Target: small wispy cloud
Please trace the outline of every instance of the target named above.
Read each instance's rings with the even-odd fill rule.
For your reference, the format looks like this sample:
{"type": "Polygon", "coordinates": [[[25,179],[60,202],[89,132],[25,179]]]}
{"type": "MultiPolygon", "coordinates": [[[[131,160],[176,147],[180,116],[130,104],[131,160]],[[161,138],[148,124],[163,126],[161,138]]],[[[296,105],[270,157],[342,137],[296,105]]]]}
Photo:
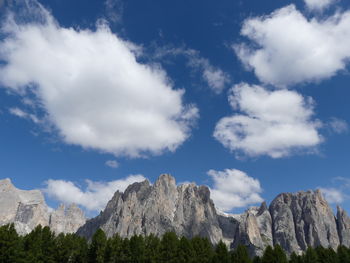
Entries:
{"type": "Polygon", "coordinates": [[[333,188],[321,188],[321,187],[319,188],[327,201],[331,204],[338,204],[342,203],[345,199],[346,198],[344,193],[339,189],[333,188]]]}
{"type": "Polygon", "coordinates": [[[106,15],[108,20],[114,23],[120,23],[122,20],[124,8],[123,2],[120,0],[106,0],[104,3],[106,15]]]}
{"type": "Polygon", "coordinates": [[[184,56],[187,60],[187,66],[196,72],[200,73],[202,79],[206,84],[214,93],[218,94],[222,93],[225,88],[231,83],[230,75],[221,69],[211,64],[209,60],[201,56],[199,52],[193,49],[182,47],[165,46],[163,47],[158,47],[155,53],[154,58],[159,59],[170,56],[184,56]]]}
{"type": "Polygon", "coordinates": [[[107,160],[105,163],[105,165],[111,168],[117,168],[119,167],[119,163],[115,160],[107,160]]]}
{"type": "Polygon", "coordinates": [[[332,132],[337,133],[335,134],[340,134],[348,132],[349,128],[348,123],[344,120],[333,117],[328,124],[328,126],[332,132]]]}
{"type": "Polygon", "coordinates": [[[331,179],[331,185],[327,187],[318,187],[318,189],[320,189],[324,196],[327,201],[332,204],[340,204],[349,199],[350,197],[350,179],[343,177],[339,176],[331,179]]]}
{"type": "Polygon", "coordinates": [[[41,122],[40,121],[39,118],[35,115],[27,112],[17,107],[14,107],[9,109],[9,113],[20,118],[27,119],[32,121],[37,124],[41,122]]]}

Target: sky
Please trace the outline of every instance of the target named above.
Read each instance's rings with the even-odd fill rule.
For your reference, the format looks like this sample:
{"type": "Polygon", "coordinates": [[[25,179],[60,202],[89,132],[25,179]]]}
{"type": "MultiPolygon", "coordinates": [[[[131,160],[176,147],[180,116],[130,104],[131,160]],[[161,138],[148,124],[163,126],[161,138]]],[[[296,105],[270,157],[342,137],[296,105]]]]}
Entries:
{"type": "Polygon", "coordinates": [[[79,0],[0,0],[0,173],[2,178],[10,178],[16,187],[23,189],[42,189],[50,206],[55,207],[60,203],[76,203],[90,216],[96,215],[106,204],[116,190],[122,191],[131,183],[148,179],[152,184],[160,174],[168,173],[174,176],[178,184],[192,182],[209,186],[214,203],[220,210],[231,213],[238,213],[265,200],[269,203],[280,193],[320,189],[333,207],[340,205],[350,212],[350,166],[349,107],[350,3],[344,0],[259,1],[255,0],[236,1],[190,0],[167,1],[79,0]]]}

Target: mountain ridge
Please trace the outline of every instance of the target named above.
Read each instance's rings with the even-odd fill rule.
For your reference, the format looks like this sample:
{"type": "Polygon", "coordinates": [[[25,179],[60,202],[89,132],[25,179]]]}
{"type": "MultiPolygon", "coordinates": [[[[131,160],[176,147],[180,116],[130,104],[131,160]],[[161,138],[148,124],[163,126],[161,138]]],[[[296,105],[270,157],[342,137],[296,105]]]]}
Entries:
{"type": "Polygon", "coordinates": [[[116,234],[125,237],[154,234],[160,236],[169,231],[174,231],[177,235],[191,238],[197,235],[208,238],[214,245],[222,239],[232,250],[240,244],[245,245],[251,255],[261,255],[267,246],[272,246],[278,244],[289,254],[293,252],[300,254],[309,246],[315,247],[319,246],[335,248],[341,244],[350,247],[350,219],[345,210],[338,206],[336,216],[319,190],[300,191],[295,193],[280,193],[268,206],[266,202],[257,207],[251,207],[241,214],[227,214],[218,210],[210,197],[210,189],[206,186],[198,186],[193,183],[177,185],[174,177],[168,174],[162,174],[153,185],[147,180],[129,185],[124,192],[116,191],[104,210],[97,216],[86,221],[82,211],[75,205],[71,205],[67,208],[63,205],[49,213],[42,193],[38,190],[20,190],[14,187],[9,179],[0,180],[0,224],[14,223],[17,230],[21,235],[29,232],[37,225],[49,226],[56,233],[75,233],[90,239],[96,230],[100,228],[110,237],[116,234]]]}
{"type": "Polygon", "coordinates": [[[0,181],[0,225],[5,225],[13,222],[17,232],[21,235],[29,234],[37,225],[48,226],[57,234],[62,233],[75,233],[79,227],[85,223],[86,219],[82,210],[73,203],[66,208],[62,203],[58,209],[51,212],[45,201],[43,194],[40,190],[22,190],[18,189],[14,186],[9,178],[6,178],[0,181]]]}
{"type": "Polygon", "coordinates": [[[179,236],[183,235],[189,238],[198,235],[206,237],[213,243],[223,240],[231,248],[235,248],[240,244],[246,245],[251,255],[261,255],[267,246],[280,245],[290,254],[294,252],[301,254],[309,245],[315,247],[319,245],[335,248],[340,244],[349,245],[350,229],[350,219],[345,211],[341,210],[337,218],[319,190],[300,191],[295,193],[280,193],[268,207],[265,201],[258,207],[251,207],[241,214],[231,215],[220,212],[215,207],[213,202],[210,198],[210,189],[206,186],[197,186],[193,184],[176,185],[175,179],[171,175],[164,174],[152,185],[147,181],[132,184],[123,193],[117,192],[107,205],[105,210],[96,217],[91,219],[77,231],[78,235],[90,238],[95,230],[100,228],[106,232],[107,236],[118,234],[125,238],[137,234],[146,235],[152,233],[160,236],[167,231],[173,231],[179,236]],[[182,210],[191,211],[186,216],[184,222],[178,219],[184,219],[182,210]],[[157,191],[164,191],[165,195],[156,195],[157,191]],[[207,229],[201,232],[200,229],[207,229]],[[166,202],[167,207],[163,207],[166,202]],[[150,216],[149,211],[153,212],[150,216]]]}

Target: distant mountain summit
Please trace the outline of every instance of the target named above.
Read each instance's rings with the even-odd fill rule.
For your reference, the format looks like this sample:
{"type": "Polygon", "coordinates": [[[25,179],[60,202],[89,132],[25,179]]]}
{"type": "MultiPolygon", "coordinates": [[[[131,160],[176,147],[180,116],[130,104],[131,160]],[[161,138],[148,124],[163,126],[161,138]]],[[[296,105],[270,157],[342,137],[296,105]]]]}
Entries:
{"type": "Polygon", "coordinates": [[[62,204],[57,210],[50,212],[43,195],[40,190],[29,190],[29,191],[17,189],[12,183],[10,179],[0,180],[0,225],[6,225],[4,224],[14,223],[17,232],[22,235],[26,234],[32,231],[37,225],[48,226],[56,233],[75,233],[79,227],[83,225],[86,220],[83,211],[74,204],[68,207],[67,210],[62,204]]]}
{"type": "Polygon", "coordinates": [[[222,238],[222,232],[214,204],[210,197],[209,189],[205,186],[197,186],[193,184],[185,184],[177,186],[175,180],[172,176],[164,174],[160,176],[153,186],[146,180],[142,182],[132,184],[122,193],[117,191],[108,203],[104,211],[97,217],[87,221],[85,225],[78,230],[78,234],[90,238],[98,228],[103,229],[109,237],[117,233],[123,237],[130,237],[134,235],[147,235],[152,233],[160,236],[168,231],[173,231],[180,236],[192,237],[198,235],[208,237],[211,242],[216,243],[222,238]]]}
{"type": "Polygon", "coordinates": [[[349,246],[350,242],[350,219],[344,210],[338,208],[337,218],[319,190],[293,193],[284,193],[277,196],[268,207],[265,202],[259,207],[253,207],[238,215],[229,215],[216,210],[213,202],[210,198],[210,192],[207,186],[197,186],[193,184],[185,184],[177,186],[175,180],[172,176],[164,174],[152,185],[146,180],[142,182],[132,184],[122,193],[117,191],[104,210],[96,217],[87,221],[85,225],[80,228],[77,233],[89,239],[98,228],[103,229],[109,237],[118,234],[123,237],[130,237],[134,235],[145,235],[150,234],[161,235],[168,231],[173,231],[178,235],[190,238],[197,235],[207,237],[213,244],[222,240],[233,249],[240,244],[246,245],[251,255],[261,255],[267,246],[278,244],[289,253],[295,252],[299,254],[309,246],[315,247],[319,246],[336,248],[341,244],[349,246]]]}
{"type": "Polygon", "coordinates": [[[176,185],[175,179],[169,175],[165,174],[160,176],[153,185],[147,180],[132,184],[123,192],[117,191],[104,210],[96,217],[85,222],[83,213],[75,204],[67,208],[61,206],[53,212],[49,212],[42,193],[38,190],[25,191],[15,188],[9,179],[0,180],[0,224],[14,223],[18,232],[22,234],[28,233],[38,224],[48,226],[57,233],[74,233],[90,239],[99,227],[110,237],[116,234],[125,237],[154,234],[160,236],[169,231],[174,231],[177,235],[191,238],[197,235],[208,238],[214,244],[222,240],[231,248],[235,248],[240,244],[246,245],[251,255],[261,255],[267,246],[272,246],[278,244],[289,254],[295,252],[299,254],[309,246],[315,247],[319,246],[336,248],[341,244],[350,247],[350,218],[342,208],[338,207],[336,217],[331,208],[319,190],[313,191],[302,191],[295,193],[282,193],[275,198],[268,207],[265,202],[259,207],[251,207],[241,214],[231,215],[218,211],[210,197],[209,187],[192,184],[176,185]]]}

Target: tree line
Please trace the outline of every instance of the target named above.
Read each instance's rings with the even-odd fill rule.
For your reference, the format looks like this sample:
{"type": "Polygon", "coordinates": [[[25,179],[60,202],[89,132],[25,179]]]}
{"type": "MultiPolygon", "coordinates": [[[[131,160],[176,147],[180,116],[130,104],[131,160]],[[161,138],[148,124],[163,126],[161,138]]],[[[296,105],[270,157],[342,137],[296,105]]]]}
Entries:
{"type": "Polygon", "coordinates": [[[0,263],[64,263],[68,262],[81,263],[350,263],[350,249],[340,245],[337,250],[321,247],[313,248],[309,247],[302,255],[292,254],[289,258],[283,249],[278,245],[274,247],[267,247],[261,257],[250,258],[246,247],[240,244],[235,250],[229,251],[226,245],[221,241],[214,247],[207,238],[197,237],[191,238],[179,237],[173,232],[166,233],[160,238],[154,235],[145,236],[137,235],[130,238],[121,238],[118,234],[108,239],[101,229],[97,230],[90,242],[75,234],[62,234],[56,235],[47,227],[38,226],[30,233],[24,236],[18,235],[13,224],[0,226],[0,263]]]}

